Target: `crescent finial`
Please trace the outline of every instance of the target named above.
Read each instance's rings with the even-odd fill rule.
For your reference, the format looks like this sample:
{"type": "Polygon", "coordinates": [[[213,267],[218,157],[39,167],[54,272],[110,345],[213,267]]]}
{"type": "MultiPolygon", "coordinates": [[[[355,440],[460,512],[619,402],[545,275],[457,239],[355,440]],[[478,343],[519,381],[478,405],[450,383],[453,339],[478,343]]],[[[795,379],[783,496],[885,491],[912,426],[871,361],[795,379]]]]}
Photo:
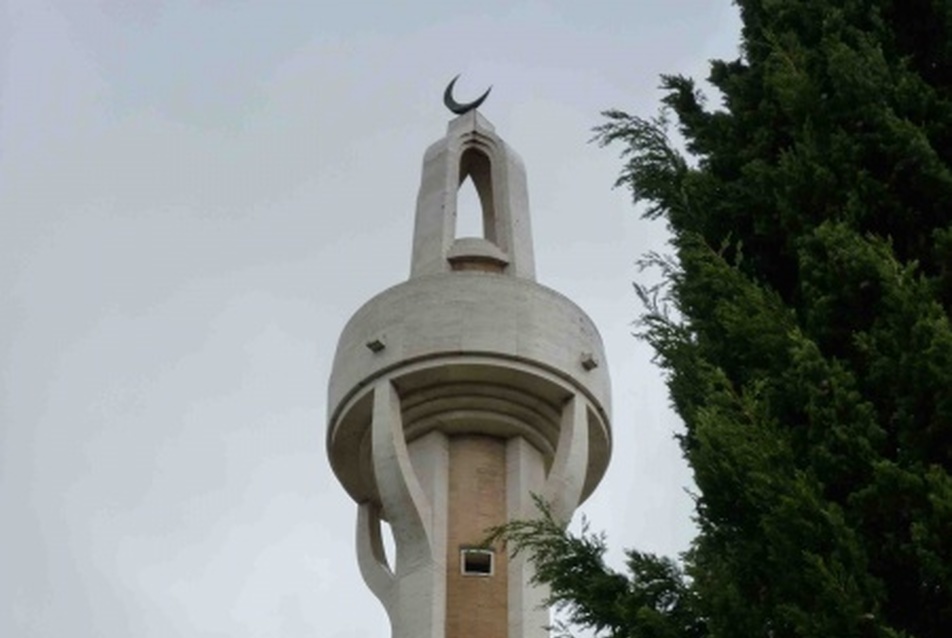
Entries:
{"type": "Polygon", "coordinates": [[[491,86],[478,98],[474,101],[465,104],[461,104],[455,101],[453,97],[453,89],[456,82],[460,76],[458,73],[449,83],[444,92],[444,103],[449,110],[458,115],[461,115],[477,108],[483,103],[488,96],[493,86],[491,86]]]}

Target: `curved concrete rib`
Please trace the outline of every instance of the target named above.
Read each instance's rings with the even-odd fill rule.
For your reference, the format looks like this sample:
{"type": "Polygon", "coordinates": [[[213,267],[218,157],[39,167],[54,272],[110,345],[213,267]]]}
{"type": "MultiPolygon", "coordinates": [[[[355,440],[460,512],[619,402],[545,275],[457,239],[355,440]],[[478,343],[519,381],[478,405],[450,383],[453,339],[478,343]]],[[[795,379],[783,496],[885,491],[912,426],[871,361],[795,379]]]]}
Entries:
{"type": "MultiPolygon", "coordinates": [[[[389,593],[382,600],[390,617],[394,638],[442,638],[445,621],[444,564],[436,554],[440,547],[433,529],[432,507],[422,488],[412,465],[403,430],[399,397],[391,381],[384,379],[375,384],[371,430],[371,448],[374,472],[382,506],[382,514],[390,523],[397,549],[392,586],[384,589],[389,593]]],[[[371,576],[376,579],[380,573],[371,567],[371,576]]],[[[368,539],[371,553],[375,552],[372,539],[368,539]]]]}
{"type": "Polygon", "coordinates": [[[588,461],[588,424],[586,403],[577,393],[563,407],[561,427],[556,455],[542,491],[542,497],[549,505],[554,519],[566,526],[580,501],[585,480],[588,461]]]}
{"type": "Polygon", "coordinates": [[[389,613],[392,602],[392,593],[395,581],[392,569],[388,562],[383,545],[381,533],[381,521],[379,507],[369,501],[359,504],[358,510],[357,529],[357,551],[359,567],[364,580],[373,593],[383,604],[389,613]]]}
{"type": "Polygon", "coordinates": [[[384,513],[390,523],[400,551],[396,561],[395,572],[398,577],[431,559],[431,518],[430,505],[421,487],[411,464],[404,436],[399,399],[396,390],[389,380],[381,380],[375,386],[372,422],[372,453],[374,470],[384,513]]]}

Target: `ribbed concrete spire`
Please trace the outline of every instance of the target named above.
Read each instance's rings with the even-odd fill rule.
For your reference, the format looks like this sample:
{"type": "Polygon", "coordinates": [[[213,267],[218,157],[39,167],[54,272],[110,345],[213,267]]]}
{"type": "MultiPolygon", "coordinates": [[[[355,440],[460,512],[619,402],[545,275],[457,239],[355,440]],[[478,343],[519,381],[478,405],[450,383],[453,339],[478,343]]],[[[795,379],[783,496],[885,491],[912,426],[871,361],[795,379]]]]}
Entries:
{"type": "Polygon", "coordinates": [[[531,584],[531,569],[522,556],[511,560],[500,547],[481,547],[488,527],[537,515],[531,494],[541,494],[566,523],[579,503],[591,493],[605,472],[610,452],[610,386],[601,341],[592,321],[567,298],[535,282],[526,180],[522,162],[480,114],[470,111],[450,122],[446,135],[426,150],[417,206],[410,279],[375,296],[354,314],[340,336],[328,390],[327,452],[336,475],[358,505],[357,544],[360,571],[389,614],[394,638],[545,638],[549,615],[540,607],[546,593],[531,584]],[[483,210],[483,237],[456,237],[457,192],[465,177],[473,179],[483,210]],[[383,524],[390,524],[396,547],[395,561],[388,561],[382,539],[383,524]]]}

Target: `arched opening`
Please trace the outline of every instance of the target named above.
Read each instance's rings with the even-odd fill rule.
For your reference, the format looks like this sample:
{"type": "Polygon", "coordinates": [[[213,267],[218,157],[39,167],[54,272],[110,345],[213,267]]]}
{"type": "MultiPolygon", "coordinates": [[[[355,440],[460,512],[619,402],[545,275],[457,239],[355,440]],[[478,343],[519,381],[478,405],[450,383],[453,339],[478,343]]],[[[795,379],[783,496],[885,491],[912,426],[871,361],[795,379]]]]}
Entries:
{"type": "Polygon", "coordinates": [[[457,194],[455,238],[474,237],[483,238],[485,232],[482,207],[477,191],[471,177],[467,175],[462,181],[457,194]]]}
{"type": "Polygon", "coordinates": [[[456,196],[456,214],[454,220],[454,241],[446,254],[452,270],[473,270],[497,273],[504,272],[510,261],[499,241],[500,234],[496,217],[490,158],[477,146],[471,146],[463,151],[460,157],[459,178],[460,182],[456,196]]]}
{"type": "Polygon", "coordinates": [[[476,148],[470,147],[463,152],[460,159],[460,182],[457,194],[457,213],[455,237],[481,237],[495,244],[497,240],[494,195],[492,186],[491,163],[487,155],[476,148]]]}
{"type": "Polygon", "coordinates": [[[381,520],[381,538],[383,551],[386,558],[387,564],[392,572],[396,572],[396,543],[394,537],[392,528],[389,522],[381,520]]]}

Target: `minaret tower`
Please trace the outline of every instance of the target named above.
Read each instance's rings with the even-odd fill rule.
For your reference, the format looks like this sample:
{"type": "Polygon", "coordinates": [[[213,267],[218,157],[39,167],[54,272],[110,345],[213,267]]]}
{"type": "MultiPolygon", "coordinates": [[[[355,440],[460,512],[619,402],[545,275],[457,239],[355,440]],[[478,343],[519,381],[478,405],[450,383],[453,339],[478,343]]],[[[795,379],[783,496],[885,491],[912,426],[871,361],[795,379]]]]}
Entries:
{"type": "Polygon", "coordinates": [[[417,203],[410,278],[370,299],[348,322],[339,340],[329,384],[327,447],[333,470],[358,507],[357,546],[361,575],[388,612],[394,638],[545,638],[548,613],[541,605],[546,593],[530,583],[531,565],[520,556],[511,559],[501,547],[481,547],[489,527],[538,515],[531,496],[536,493],[550,503],[554,515],[565,522],[602,479],[610,455],[610,387],[599,334],[587,315],[563,295],[536,283],[525,171],[520,159],[473,106],[454,103],[451,84],[446,91],[446,104],[459,115],[449,123],[446,135],[426,150],[417,203]],[[482,206],[483,237],[456,237],[457,189],[467,177],[472,179],[482,206]],[[395,561],[387,560],[380,528],[385,520],[391,527],[396,548],[395,561]]]}

